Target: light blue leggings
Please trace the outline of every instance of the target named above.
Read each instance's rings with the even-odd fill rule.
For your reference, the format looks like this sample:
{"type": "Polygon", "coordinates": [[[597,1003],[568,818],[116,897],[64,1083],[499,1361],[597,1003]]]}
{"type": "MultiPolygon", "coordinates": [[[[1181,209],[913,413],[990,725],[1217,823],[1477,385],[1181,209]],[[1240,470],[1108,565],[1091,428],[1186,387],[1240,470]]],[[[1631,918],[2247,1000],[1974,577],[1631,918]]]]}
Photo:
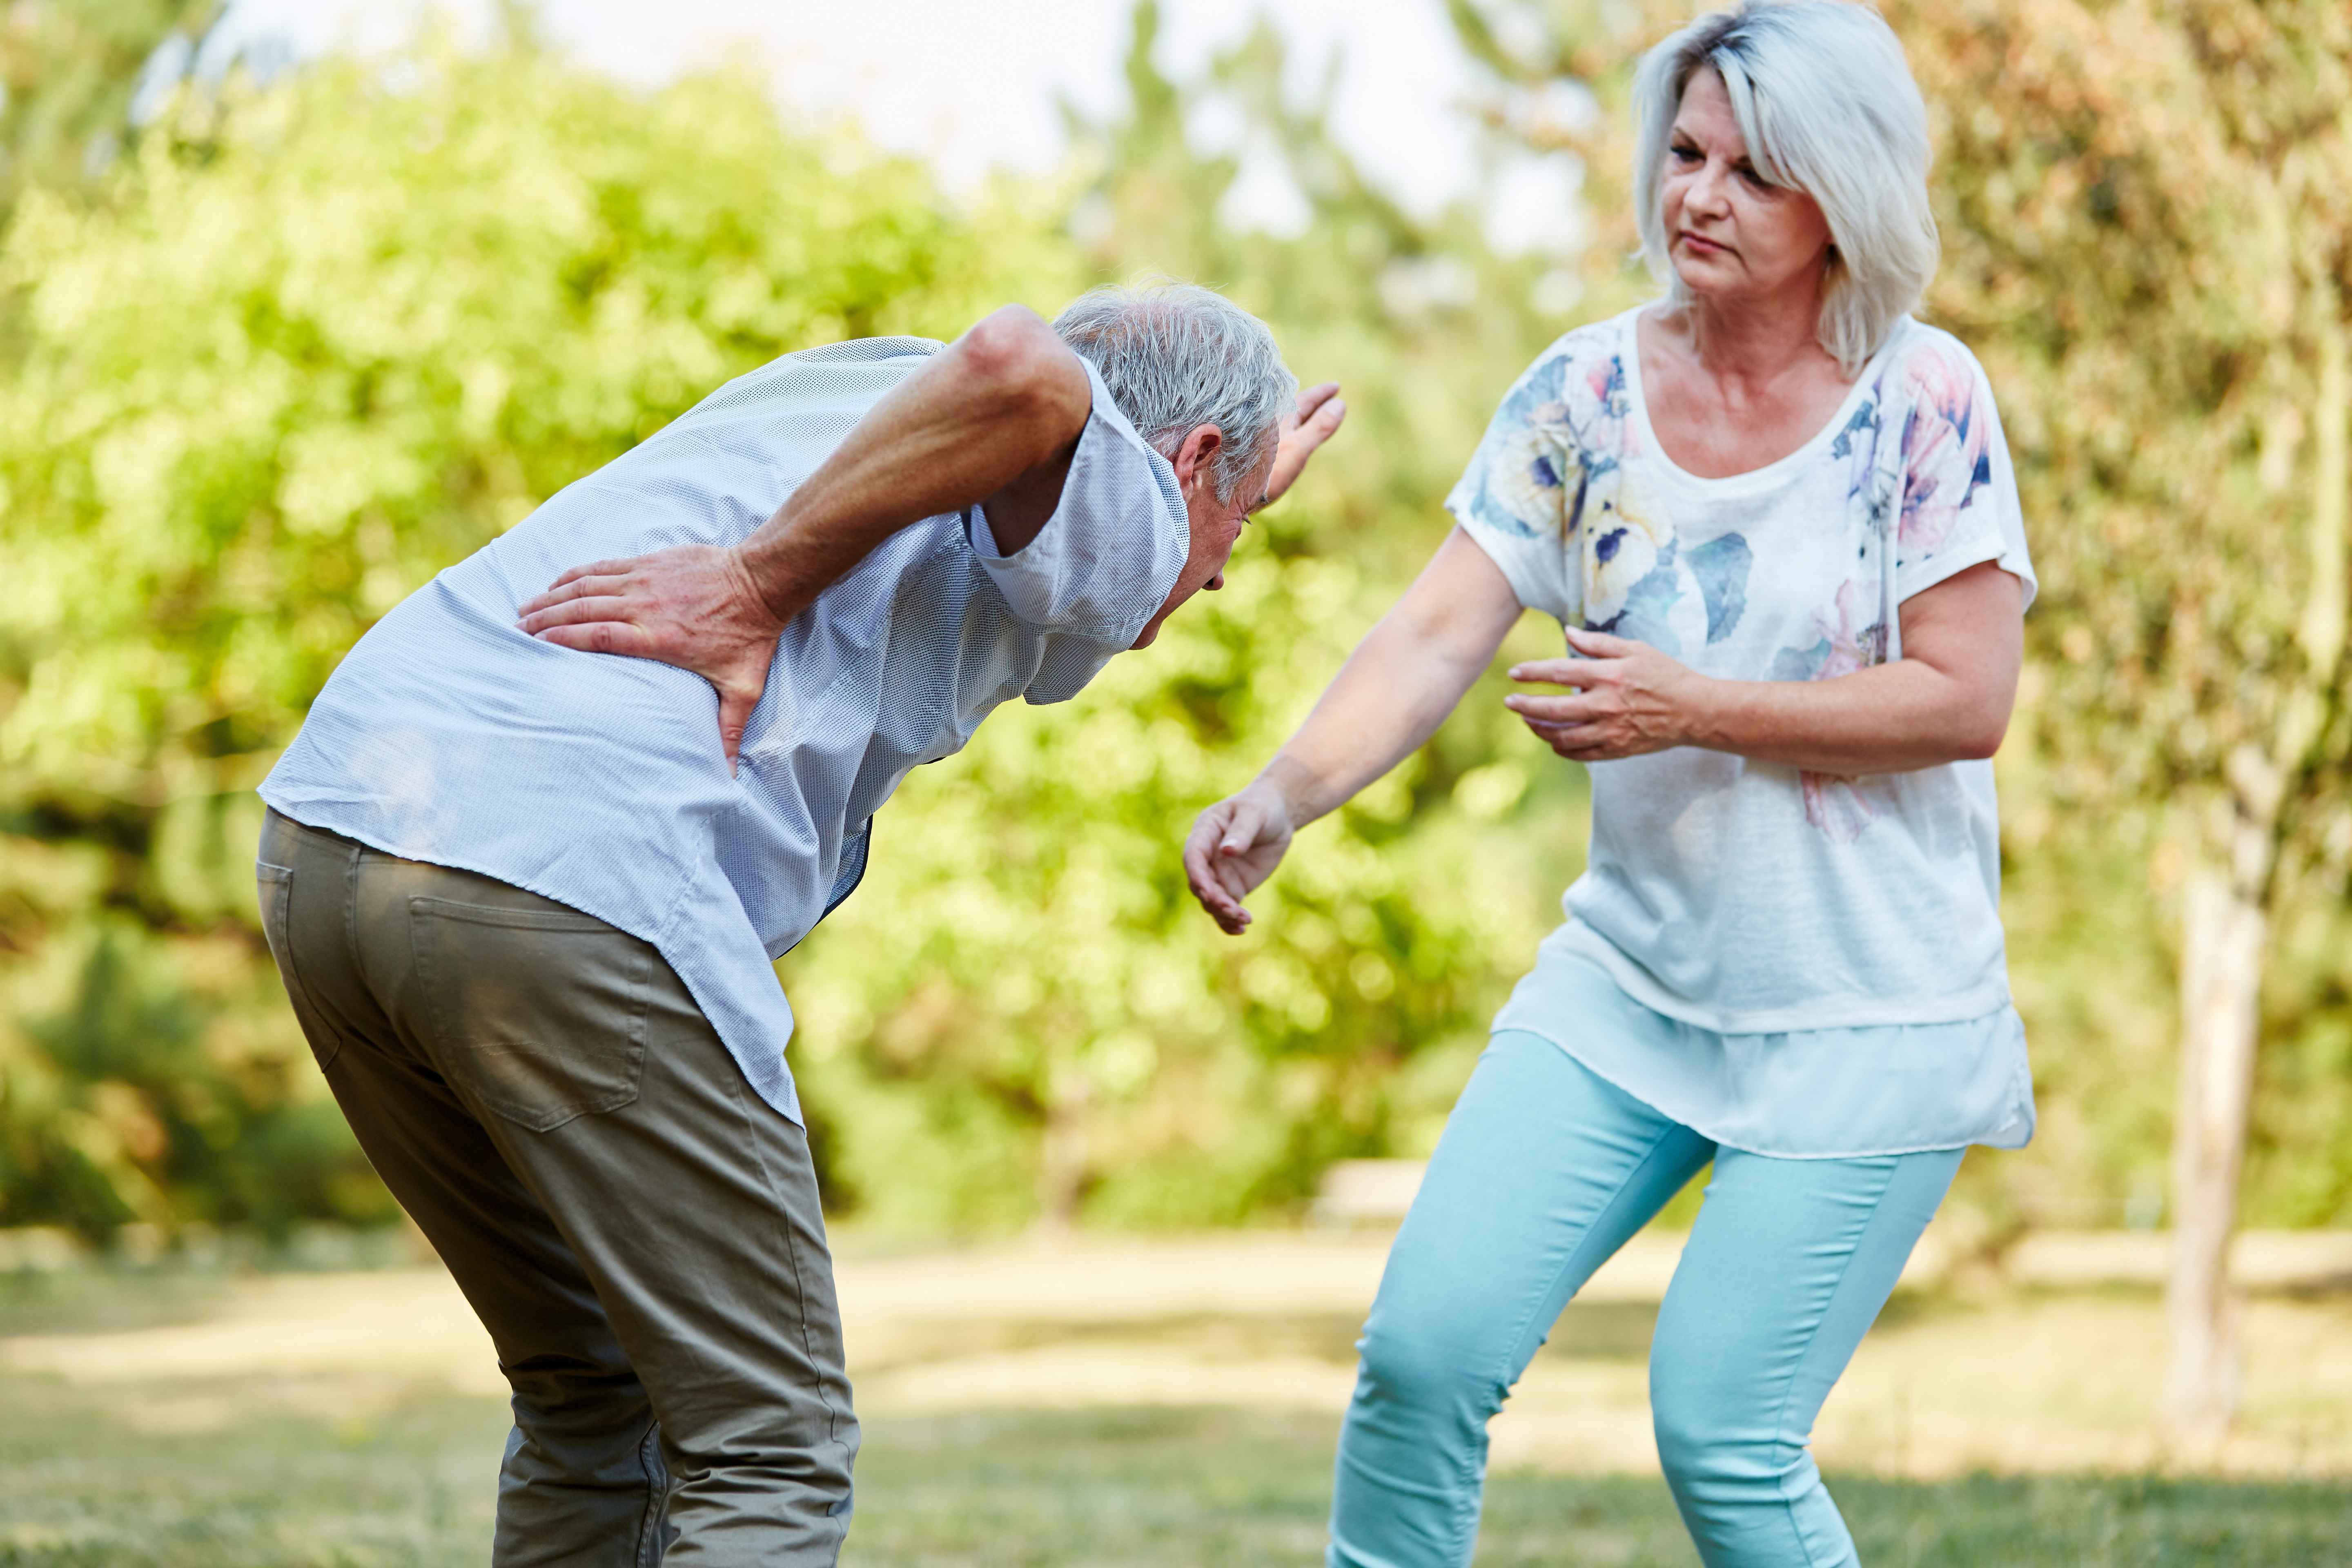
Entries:
{"type": "Polygon", "coordinates": [[[1339,1447],[1328,1568],[1448,1568],[1470,1561],[1480,1511],[1488,1423],[1575,1291],[1710,1159],[1713,1176],[1655,1324],[1649,1370],[1659,1458],[1683,1517],[1708,1568],[1826,1568],[1857,1563],[1851,1538],[1807,1448],[1814,1416],[1882,1305],[1960,1164],[1961,1150],[1873,1158],[1801,1160],[1767,1157],[1720,1147],[1606,1082],[1540,1037],[1511,1030],[1495,1036],[1454,1110],[1391,1253],[1361,1341],[1359,1378],[1339,1447]]]}

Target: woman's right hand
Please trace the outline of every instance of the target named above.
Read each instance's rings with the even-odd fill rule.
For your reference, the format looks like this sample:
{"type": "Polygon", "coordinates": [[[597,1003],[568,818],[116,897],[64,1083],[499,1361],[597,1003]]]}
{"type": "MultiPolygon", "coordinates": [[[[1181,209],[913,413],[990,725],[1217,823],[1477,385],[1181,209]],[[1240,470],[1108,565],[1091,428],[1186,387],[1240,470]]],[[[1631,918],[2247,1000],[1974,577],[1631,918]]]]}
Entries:
{"type": "Polygon", "coordinates": [[[1186,840],[1183,860],[1192,891],[1203,908],[1227,934],[1240,934],[1252,921],[1242,900],[1270,877],[1292,840],[1294,826],[1291,804],[1278,788],[1261,778],[1236,794],[1202,811],[1186,840]]]}

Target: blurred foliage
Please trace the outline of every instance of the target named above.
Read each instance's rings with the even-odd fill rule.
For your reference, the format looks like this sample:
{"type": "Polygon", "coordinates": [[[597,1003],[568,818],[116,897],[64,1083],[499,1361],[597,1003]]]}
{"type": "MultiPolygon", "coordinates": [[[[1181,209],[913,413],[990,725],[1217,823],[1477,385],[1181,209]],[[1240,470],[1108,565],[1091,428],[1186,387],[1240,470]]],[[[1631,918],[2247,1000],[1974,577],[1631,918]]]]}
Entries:
{"type": "MultiPolygon", "coordinates": [[[[798,346],[879,331],[947,336],[1006,298],[1051,310],[1084,282],[1153,270],[1218,284],[1272,321],[1304,379],[1341,381],[1351,416],[1340,440],[1245,537],[1229,582],[1067,706],[1001,712],[964,754],[918,773],[880,819],[866,885],[781,966],[802,1021],[793,1050],[833,1201],[888,1226],[1225,1221],[1288,1211],[1333,1157],[1423,1152],[1582,856],[1584,781],[1507,722],[1490,678],[1424,752],[1301,841],[1244,939],[1221,937],[1183,895],[1175,849],[1193,814],[1264,760],[1444,533],[1441,501],[1501,391],[1550,336],[1643,297],[1624,193],[1628,63],[1690,7],[1660,0],[1449,0],[1457,32],[1488,73],[1494,154],[1576,160],[1591,242],[1573,257],[1496,255],[1473,202],[1430,217],[1405,212],[1332,140],[1323,100],[1289,91],[1276,34],[1262,26],[1188,81],[1155,64],[1156,7],[1140,5],[1119,115],[1074,123],[1070,176],[944,202],[919,169],[784,122],[751,77],[701,77],[647,96],[516,42],[471,57],[431,40],[394,62],[325,61],[262,89],[185,90],[100,180],[26,195],[0,251],[0,1222],[251,1221],[378,1211],[280,1003],[249,911],[255,784],[344,647],[404,594],[737,372],[798,346]],[[1279,234],[1232,222],[1234,186],[1272,166],[1297,189],[1301,219],[1279,234]]],[[[2344,14],[2324,0],[1969,0],[1939,6],[1891,5],[1932,106],[1948,262],[1927,311],[1978,349],[2001,396],[2043,575],[2020,719],[2001,759],[2013,973],[2035,1041],[2044,1124],[2031,1152],[1969,1163],[1965,1195],[1999,1223],[2155,1223],[2170,1117],[2176,888],[2203,841],[2176,802],[2229,798],[2229,756],[2314,679],[2302,656],[2321,331],[2344,296],[2344,14]]],[[[2338,781],[2299,761],[2284,846],[2251,1219],[2352,1223],[2352,1009],[2338,781]]],[[[1549,651],[1531,616],[1512,651],[1549,651]]]]}
{"type": "Polygon", "coordinates": [[[173,51],[163,63],[184,63],[207,28],[224,11],[221,0],[13,0],[0,18],[0,215],[26,184],[67,185],[104,169],[121,149],[129,132],[128,116],[148,65],[167,46],[173,51]]]}

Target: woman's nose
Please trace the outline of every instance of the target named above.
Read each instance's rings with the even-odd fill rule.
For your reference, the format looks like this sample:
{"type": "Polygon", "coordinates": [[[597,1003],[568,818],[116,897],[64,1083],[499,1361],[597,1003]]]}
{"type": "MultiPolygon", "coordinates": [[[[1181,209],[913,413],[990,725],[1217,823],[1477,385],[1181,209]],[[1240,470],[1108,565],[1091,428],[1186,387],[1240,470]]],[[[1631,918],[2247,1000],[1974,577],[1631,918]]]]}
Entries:
{"type": "Polygon", "coordinates": [[[1684,207],[1709,214],[1719,214],[1726,210],[1726,176],[1710,164],[1694,177],[1684,196],[1684,207]]]}

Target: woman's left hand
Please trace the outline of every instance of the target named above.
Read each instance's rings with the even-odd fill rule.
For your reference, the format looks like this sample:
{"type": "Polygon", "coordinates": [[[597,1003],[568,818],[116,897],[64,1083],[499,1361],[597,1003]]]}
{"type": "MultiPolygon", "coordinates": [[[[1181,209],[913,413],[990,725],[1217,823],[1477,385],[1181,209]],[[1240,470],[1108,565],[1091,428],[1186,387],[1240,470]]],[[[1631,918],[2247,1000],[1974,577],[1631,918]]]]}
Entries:
{"type": "Polygon", "coordinates": [[[1714,683],[1647,643],[1570,627],[1566,634],[1570,646],[1586,657],[1521,663],[1508,672],[1514,680],[1579,688],[1574,695],[1557,696],[1515,693],[1505,700],[1536,735],[1563,758],[1587,763],[1630,757],[1697,742],[1701,706],[1714,683]]]}

